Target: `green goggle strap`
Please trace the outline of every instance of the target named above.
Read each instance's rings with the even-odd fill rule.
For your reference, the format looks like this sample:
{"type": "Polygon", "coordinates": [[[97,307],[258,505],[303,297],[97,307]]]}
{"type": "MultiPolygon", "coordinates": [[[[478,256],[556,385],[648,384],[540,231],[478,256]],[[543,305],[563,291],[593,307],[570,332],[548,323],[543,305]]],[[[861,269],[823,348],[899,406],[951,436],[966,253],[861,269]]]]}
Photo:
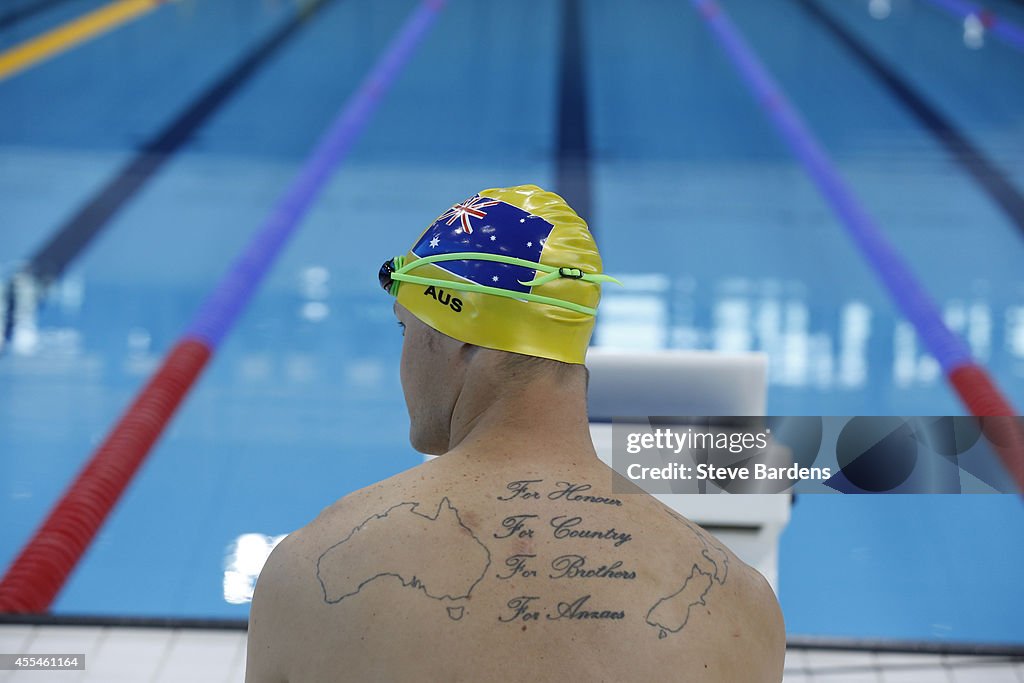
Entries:
{"type": "Polygon", "coordinates": [[[410,275],[409,271],[420,266],[437,262],[457,260],[479,260],[503,263],[542,271],[546,274],[526,282],[519,281],[523,286],[538,286],[560,277],[597,283],[608,282],[622,283],[609,275],[584,273],[578,268],[557,267],[503,255],[475,252],[455,252],[422,257],[408,264],[404,264],[404,256],[399,256],[394,259],[395,269],[391,276],[393,283],[391,289],[392,295],[397,295],[398,282],[405,281],[416,284],[441,286],[453,290],[475,292],[552,305],[588,315],[596,315],[596,309],[572,302],[532,293],[513,292],[505,289],[466,282],[443,280],[410,275]]]}

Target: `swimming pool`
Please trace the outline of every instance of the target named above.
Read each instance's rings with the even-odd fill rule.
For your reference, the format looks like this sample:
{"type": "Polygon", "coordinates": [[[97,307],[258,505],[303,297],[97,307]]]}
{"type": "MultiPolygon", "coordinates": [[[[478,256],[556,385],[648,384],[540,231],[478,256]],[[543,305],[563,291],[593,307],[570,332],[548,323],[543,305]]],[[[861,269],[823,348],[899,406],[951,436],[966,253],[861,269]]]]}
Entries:
{"type": "MultiPolygon", "coordinates": [[[[587,0],[578,11],[581,52],[567,110],[561,7],[547,2],[449,4],[151,455],[56,602],[56,613],[243,617],[249,608],[228,574],[244,575],[260,543],[299,527],[337,497],[420,462],[409,446],[397,370],[400,336],[374,276],[380,261],[402,252],[445,206],[485,187],[530,182],[554,187],[567,146],[587,160],[591,223],[609,272],[625,279],[624,291],[608,288],[595,338],[597,346],[763,349],[771,355],[770,414],[961,414],[960,403],[756,104],[689,3],[647,0],[630,8],[605,0],[587,0]],[[587,124],[582,142],[565,133],[583,115],[587,124]]],[[[9,276],[62,227],[96,221],[82,212],[101,191],[118,200],[95,239],[70,262],[32,325],[22,325],[0,362],[0,565],[6,566],[192,317],[196,308],[271,209],[309,151],[415,3],[332,0],[302,14],[295,3],[185,0],[166,6],[0,83],[0,268],[9,276]],[[160,166],[137,165],[143,152],[160,166]]],[[[1008,186],[1024,193],[1024,55],[989,36],[982,48],[968,47],[959,21],[927,1],[823,2],[731,0],[722,3],[836,161],[837,167],[1012,401],[1024,404],[1024,228],[925,123],[914,94],[1000,172],[1008,186]],[[839,36],[829,20],[912,91],[900,94],[839,36]]],[[[791,633],[1024,642],[1018,614],[1024,516],[1015,496],[853,498],[804,496],[781,543],[780,596],[791,633]]],[[[65,0],[0,28],[1,51],[104,4],[89,0],[65,0]]],[[[1006,0],[988,4],[998,15],[1022,22],[1024,8],[1006,0]]]]}

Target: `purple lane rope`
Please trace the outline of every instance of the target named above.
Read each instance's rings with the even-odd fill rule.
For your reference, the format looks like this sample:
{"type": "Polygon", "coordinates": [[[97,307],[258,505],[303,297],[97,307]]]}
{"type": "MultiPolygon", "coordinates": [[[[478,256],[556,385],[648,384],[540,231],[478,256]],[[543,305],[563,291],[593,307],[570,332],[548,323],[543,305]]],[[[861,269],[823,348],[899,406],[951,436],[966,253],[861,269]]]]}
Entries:
{"type": "MultiPolygon", "coordinates": [[[[885,285],[892,299],[915,328],[924,345],[940,364],[949,382],[969,411],[976,416],[1016,416],[1018,412],[1000,390],[986,370],[974,361],[966,344],[944,324],[937,306],[842,178],[825,151],[793,105],[737,29],[714,0],[691,0],[692,4],[706,21],[746,83],[776,126],[784,140],[801,163],[841,221],[848,234],[885,285]]],[[[996,452],[1024,493],[1024,429],[1014,420],[988,420],[983,427],[996,452]]]]}
{"type": "Polygon", "coordinates": [[[343,110],[320,140],[312,154],[259,231],[205,301],[187,328],[186,336],[202,341],[215,351],[243,309],[284,245],[294,232],[339,163],[346,155],[369,120],[383,94],[390,86],[444,5],[446,0],[426,0],[418,6],[389,45],[384,55],[367,76],[343,110]]]}
{"type": "Polygon", "coordinates": [[[388,48],[329,129],[271,215],[198,312],[186,332],[165,356],[161,365],[108,434],[0,579],[0,612],[41,613],[48,609],[152,448],[290,236],[370,118],[379,99],[390,86],[444,4],[444,0],[425,0],[410,16],[388,48]]]}
{"type": "Polygon", "coordinates": [[[803,119],[731,21],[713,0],[690,0],[706,21],[743,78],[773,122],[786,143],[801,163],[840,219],[848,234],[884,283],[892,298],[915,328],[926,347],[938,361],[946,373],[962,365],[973,362],[967,345],[944,324],[938,308],[872,218],[859,202],[803,119]]]}

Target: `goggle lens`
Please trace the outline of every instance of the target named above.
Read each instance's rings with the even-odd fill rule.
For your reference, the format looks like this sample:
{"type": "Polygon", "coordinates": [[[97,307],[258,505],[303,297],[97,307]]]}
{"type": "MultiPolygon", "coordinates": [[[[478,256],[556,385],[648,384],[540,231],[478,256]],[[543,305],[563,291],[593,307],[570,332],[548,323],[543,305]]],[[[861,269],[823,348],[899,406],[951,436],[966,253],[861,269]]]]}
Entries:
{"type": "Polygon", "coordinates": [[[393,283],[391,275],[395,272],[394,259],[388,259],[381,267],[378,274],[380,284],[383,289],[390,294],[393,283]]]}

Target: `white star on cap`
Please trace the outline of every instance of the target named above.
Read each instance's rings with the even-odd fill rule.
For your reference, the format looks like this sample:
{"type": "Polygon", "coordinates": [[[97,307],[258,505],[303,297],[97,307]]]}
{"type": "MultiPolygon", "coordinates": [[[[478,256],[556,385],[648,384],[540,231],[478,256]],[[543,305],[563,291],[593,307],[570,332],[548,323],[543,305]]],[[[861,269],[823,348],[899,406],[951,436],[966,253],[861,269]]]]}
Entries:
{"type": "Polygon", "coordinates": [[[489,237],[491,241],[495,241],[496,240],[496,236],[493,235],[489,237]]]}
{"type": "Polygon", "coordinates": [[[498,276],[493,276],[492,279],[493,282],[498,282],[499,278],[498,276]]]}
{"type": "Polygon", "coordinates": [[[532,241],[528,241],[526,244],[527,247],[532,247],[533,244],[532,241]]]}
{"type": "Polygon", "coordinates": [[[439,245],[439,237],[435,235],[430,241],[429,244],[430,247],[435,248],[439,245]]]}

